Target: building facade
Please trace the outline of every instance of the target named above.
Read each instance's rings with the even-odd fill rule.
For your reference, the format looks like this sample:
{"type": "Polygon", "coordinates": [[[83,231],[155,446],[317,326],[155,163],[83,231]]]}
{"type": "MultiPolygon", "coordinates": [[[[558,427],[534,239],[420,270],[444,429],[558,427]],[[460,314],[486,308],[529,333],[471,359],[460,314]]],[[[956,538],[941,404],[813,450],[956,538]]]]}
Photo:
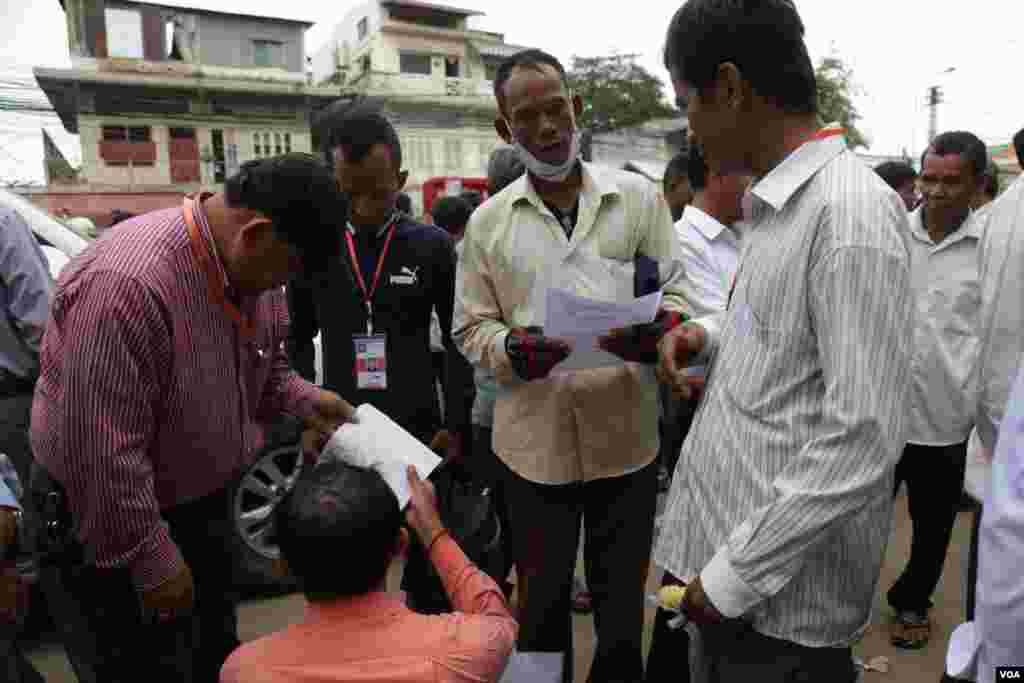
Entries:
{"type": "Polygon", "coordinates": [[[422,206],[421,186],[426,179],[440,176],[483,177],[490,154],[500,142],[493,126],[498,113],[493,93],[493,78],[501,60],[525,48],[505,42],[503,34],[478,30],[471,26],[480,12],[416,0],[369,0],[350,10],[336,27],[327,42],[312,54],[313,82],[323,86],[342,86],[347,93],[378,103],[396,126],[403,146],[404,166],[411,172],[407,189],[418,212],[422,206]]]}
{"type": "Polygon", "coordinates": [[[305,32],[312,24],[293,20],[234,14],[128,0],[62,0],[67,20],[71,69],[35,69],[36,78],[69,132],[80,135],[82,166],[74,189],[81,191],[175,192],[215,187],[247,160],[293,151],[312,152],[311,120],[314,112],[342,96],[340,87],[310,87],[305,69],[305,32]]]}

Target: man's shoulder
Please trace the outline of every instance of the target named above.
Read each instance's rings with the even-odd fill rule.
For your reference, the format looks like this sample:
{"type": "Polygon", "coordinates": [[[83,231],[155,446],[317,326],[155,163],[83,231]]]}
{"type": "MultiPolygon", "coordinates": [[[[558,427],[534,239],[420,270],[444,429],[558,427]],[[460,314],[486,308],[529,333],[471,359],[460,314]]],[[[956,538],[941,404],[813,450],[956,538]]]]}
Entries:
{"type": "Polygon", "coordinates": [[[59,289],[101,273],[108,277],[134,281],[158,293],[181,278],[181,258],[188,248],[188,236],[183,223],[180,210],[175,208],[153,212],[121,224],[107,232],[69,263],[58,283],[59,289]]]}
{"type": "Polygon", "coordinates": [[[275,650],[286,643],[290,629],[286,629],[240,645],[226,660],[220,672],[220,683],[268,683],[272,681],[275,650]]]}
{"type": "Polygon", "coordinates": [[[442,243],[451,240],[450,235],[441,227],[434,225],[420,223],[409,218],[405,218],[400,221],[399,225],[400,233],[404,238],[415,241],[436,242],[442,243]]]}

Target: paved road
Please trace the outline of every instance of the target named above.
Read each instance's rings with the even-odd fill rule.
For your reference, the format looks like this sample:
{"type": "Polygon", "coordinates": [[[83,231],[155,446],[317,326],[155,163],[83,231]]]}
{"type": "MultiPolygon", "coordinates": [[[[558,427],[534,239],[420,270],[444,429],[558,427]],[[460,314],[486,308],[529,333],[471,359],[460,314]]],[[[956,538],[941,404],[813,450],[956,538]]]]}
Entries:
{"type": "MultiPolygon", "coordinates": [[[[889,644],[885,626],[890,613],[882,596],[902,569],[909,553],[910,533],[905,497],[901,496],[897,504],[896,520],[882,573],[874,623],[856,652],[866,659],[877,656],[889,657],[890,669],[888,674],[868,673],[865,680],[869,683],[892,681],[902,683],[938,683],[941,676],[949,633],[962,620],[963,604],[963,578],[966,566],[966,554],[971,519],[969,514],[963,513],[959,516],[932,614],[935,629],[932,641],[926,648],[916,651],[897,650],[889,644]]],[[[240,627],[242,640],[248,640],[272,631],[301,618],[305,603],[299,595],[248,602],[240,607],[240,627]]],[[[74,683],[74,679],[60,646],[47,645],[32,653],[32,660],[50,683],[74,683]]],[[[590,616],[575,616],[577,671],[577,683],[585,682],[593,652],[593,624],[590,616]]],[[[648,608],[646,623],[645,648],[649,647],[653,610],[648,608]]],[[[649,589],[654,591],[660,582],[660,573],[652,568],[649,578],[649,589]]],[[[390,585],[398,585],[395,575],[390,585]]]]}

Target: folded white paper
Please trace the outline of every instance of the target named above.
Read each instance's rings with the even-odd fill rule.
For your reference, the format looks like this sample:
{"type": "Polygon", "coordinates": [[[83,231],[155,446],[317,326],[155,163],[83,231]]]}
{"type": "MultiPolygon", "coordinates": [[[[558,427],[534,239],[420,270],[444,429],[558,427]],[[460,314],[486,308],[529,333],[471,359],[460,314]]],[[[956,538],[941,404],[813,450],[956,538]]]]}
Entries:
{"type": "Polygon", "coordinates": [[[564,655],[560,653],[534,652],[514,652],[509,659],[505,672],[500,679],[500,683],[559,683],[562,679],[563,659],[564,655]]]}
{"type": "Polygon", "coordinates": [[[402,509],[408,504],[410,497],[407,475],[407,466],[414,465],[421,479],[426,479],[442,460],[425,445],[370,404],[362,404],[355,410],[353,422],[342,425],[330,438],[320,456],[320,460],[335,459],[357,467],[374,469],[380,474],[395,494],[402,509]]]}
{"type": "Polygon", "coordinates": [[[620,358],[598,348],[598,338],[614,329],[652,322],[655,318],[662,299],[662,291],[626,302],[606,302],[580,296],[564,290],[552,288],[547,291],[544,332],[546,336],[567,340],[572,344],[573,350],[569,357],[554,368],[560,371],[615,366],[624,363],[620,358]]]}

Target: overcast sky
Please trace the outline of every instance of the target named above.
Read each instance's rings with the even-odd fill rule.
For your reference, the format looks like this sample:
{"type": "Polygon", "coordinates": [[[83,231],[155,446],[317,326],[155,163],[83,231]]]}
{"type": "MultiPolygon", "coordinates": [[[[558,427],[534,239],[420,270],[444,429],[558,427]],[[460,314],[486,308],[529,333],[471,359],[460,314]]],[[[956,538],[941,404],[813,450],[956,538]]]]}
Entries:
{"type": "MultiPolygon", "coordinates": [[[[905,148],[915,156],[925,141],[927,129],[926,90],[931,85],[943,85],[947,101],[939,109],[938,129],[971,129],[992,145],[1006,143],[1024,124],[1024,88],[1020,87],[1024,45],[1019,29],[1024,23],[1024,4],[1016,0],[903,0],[796,0],[807,29],[807,41],[814,61],[833,52],[850,66],[862,91],[855,100],[863,119],[861,126],[872,142],[870,153],[898,154],[905,148]]],[[[478,28],[505,33],[507,42],[544,48],[567,62],[573,54],[592,56],[614,52],[639,53],[643,64],[664,79],[670,96],[672,91],[660,61],[665,29],[680,0],[644,0],[606,5],[606,9],[593,9],[599,4],[580,0],[443,0],[449,4],[485,12],[477,21],[478,28]]],[[[0,82],[17,75],[28,77],[32,66],[68,66],[64,16],[58,0],[0,0],[0,82]]],[[[0,112],[0,178],[42,178],[40,127],[45,125],[69,158],[81,158],[76,137],[65,133],[56,117],[39,115],[17,116],[0,112]]],[[[278,16],[287,7],[287,17],[317,22],[307,34],[307,53],[318,48],[354,2],[339,0],[189,0],[184,3],[216,10],[278,16]]]]}

